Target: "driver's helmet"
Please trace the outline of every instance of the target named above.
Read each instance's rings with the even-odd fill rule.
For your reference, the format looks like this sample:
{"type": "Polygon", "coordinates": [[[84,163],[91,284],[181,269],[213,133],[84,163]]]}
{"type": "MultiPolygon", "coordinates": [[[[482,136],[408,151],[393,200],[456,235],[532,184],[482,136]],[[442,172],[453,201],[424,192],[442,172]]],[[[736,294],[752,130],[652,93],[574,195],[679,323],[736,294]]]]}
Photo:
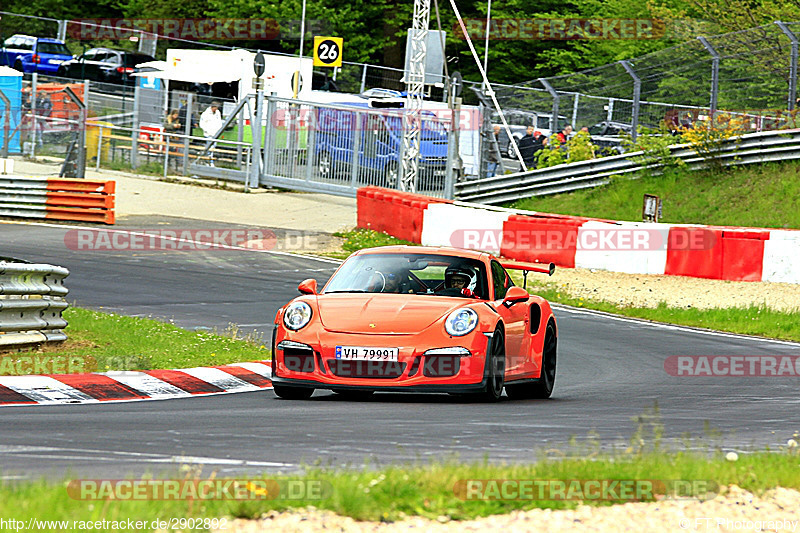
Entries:
{"type": "Polygon", "coordinates": [[[445,288],[456,288],[453,282],[455,280],[463,280],[463,286],[457,287],[458,288],[464,288],[474,292],[476,285],[476,277],[474,272],[470,269],[458,266],[451,266],[446,269],[445,276],[445,288]]]}

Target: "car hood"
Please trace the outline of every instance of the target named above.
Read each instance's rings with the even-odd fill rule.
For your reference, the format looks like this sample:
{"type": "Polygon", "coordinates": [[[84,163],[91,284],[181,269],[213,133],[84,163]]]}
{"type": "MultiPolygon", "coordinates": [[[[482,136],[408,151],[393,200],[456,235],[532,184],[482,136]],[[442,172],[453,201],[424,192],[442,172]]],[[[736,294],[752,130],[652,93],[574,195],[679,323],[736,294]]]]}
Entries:
{"type": "Polygon", "coordinates": [[[323,294],[318,297],[319,316],[325,330],[346,333],[379,334],[414,334],[422,331],[450,312],[471,302],[463,298],[416,295],[390,294],[323,294]]]}

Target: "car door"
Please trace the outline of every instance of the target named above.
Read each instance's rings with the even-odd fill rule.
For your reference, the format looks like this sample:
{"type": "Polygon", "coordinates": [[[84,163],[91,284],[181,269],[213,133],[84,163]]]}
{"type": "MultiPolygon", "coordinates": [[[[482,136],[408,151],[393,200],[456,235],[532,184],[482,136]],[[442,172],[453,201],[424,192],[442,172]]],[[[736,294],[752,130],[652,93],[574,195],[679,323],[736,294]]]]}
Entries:
{"type": "Polygon", "coordinates": [[[39,56],[38,72],[56,73],[59,65],[68,60],[71,59],[71,55],[66,46],[62,43],[46,41],[44,42],[40,40],[37,44],[36,54],[39,56]]]}
{"type": "Polygon", "coordinates": [[[95,61],[98,51],[95,49],[90,49],[80,56],[73,62],[69,64],[69,68],[67,74],[69,77],[81,79],[92,79],[91,74],[92,70],[95,66],[95,61]]]}
{"type": "Polygon", "coordinates": [[[527,361],[529,357],[529,344],[526,333],[529,318],[528,307],[528,302],[521,302],[508,306],[504,305],[503,300],[509,288],[515,285],[499,261],[491,260],[491,274],[494,293],[494,307],[500,315],[505,326],[506,362],[506,374],[519,374],[525,371],[527,361]]]}
{"type": "Polygon", "coordinates": [[[6,64],[13,68],[18,69],[24,72],[32,54],[33,45],[29,39],[23,36],[17,36],[6,42],[5,57],[6,64]]]}
{"type": "Polygon", "coordinates": [[[119,52],[111,51],[106,51],[103,57],[98,59],[98,80],[113,83],[119,83],[123,80],[122,60],[122,56],[119,52]]]}

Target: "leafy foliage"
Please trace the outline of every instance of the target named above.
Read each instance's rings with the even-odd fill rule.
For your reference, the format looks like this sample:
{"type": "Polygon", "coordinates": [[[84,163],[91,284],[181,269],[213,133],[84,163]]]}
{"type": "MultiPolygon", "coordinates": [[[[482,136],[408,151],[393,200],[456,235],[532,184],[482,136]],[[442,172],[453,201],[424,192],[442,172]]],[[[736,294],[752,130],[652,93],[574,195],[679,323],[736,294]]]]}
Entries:
{"type": "Polygon", "coordinates": [[[595,156],[595,146],[591,144],[591,139],[588,133],[583,131],[579,131],[565,143],[561,143],[556,135],[551,136],[547,147],[539,152],[537,156],[537,168],[544,168],[566,163],[571,163],[593,159],[595,156]]]}

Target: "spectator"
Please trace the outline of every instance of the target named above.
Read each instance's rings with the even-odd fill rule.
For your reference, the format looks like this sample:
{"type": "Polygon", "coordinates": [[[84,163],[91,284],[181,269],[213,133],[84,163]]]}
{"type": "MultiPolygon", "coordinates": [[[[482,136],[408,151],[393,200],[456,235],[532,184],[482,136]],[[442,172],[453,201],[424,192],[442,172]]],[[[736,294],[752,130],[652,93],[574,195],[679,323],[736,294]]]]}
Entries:
{"type": "Polygon", "coordinates": [[[535,156],[536,139],[534,136],[534,126],[528,126],[526,133],[518,142],[519,153],[523,160],[525,167],[529,169],[534,166],[535,156]]]}
{"type": "Polygon", "coordinates": [[[568,124],[562,130],[562,131],[556,134],[558,138],[561,145],[566,144],[573,130],[572,126],[568,124]]]}
{"type": "Polygon", "coordinates": [[[166,131],[170,133],[182,133],[183,129],[183,124],[180,118],[180,113],[178,109],[173,109],[167,117],[165,127],[166,131]]]}
{"type": "Polygon", "coordinates": [[[492,177],[496,175],[498,165],[500,164],[501,160],[498,141],[500,130],[500,125],[495,125],[493,129],[493,133],[490,137],[488,142],[487,171],[486,177],[492,177]]]}
{"type": "Polygon", "coordinates": [[[38,91],[36,99],[36,114],[39,118],[35,121],[35,131],[36,141],[39,146],[43,146],[42,132],[45,128],[45,124],[47,123],[47,118],[51,115],[53,106],[49,94],[45,91],[38,91]]]}
{"type": "MultiPolygon", "coordinates": [[[[211,105],[200,115],[200,127],[203,131],[204,137],[209,140],[213,139],[222,126],[223,121],[219,109],[220,105],[218,101],[212,101],[211,105]]],[[[208,149],[209,151],[210,165],[214,167],[214,150],[216,143],[212,141],[208,149]]]]}
{"type": "Polygon", "coordinates": [[[534,166],[538,156],[538,154],[544,147],[547,139],[540,131],[536,130],[533,134],[534,138],[533,157],[534,166]]]}

